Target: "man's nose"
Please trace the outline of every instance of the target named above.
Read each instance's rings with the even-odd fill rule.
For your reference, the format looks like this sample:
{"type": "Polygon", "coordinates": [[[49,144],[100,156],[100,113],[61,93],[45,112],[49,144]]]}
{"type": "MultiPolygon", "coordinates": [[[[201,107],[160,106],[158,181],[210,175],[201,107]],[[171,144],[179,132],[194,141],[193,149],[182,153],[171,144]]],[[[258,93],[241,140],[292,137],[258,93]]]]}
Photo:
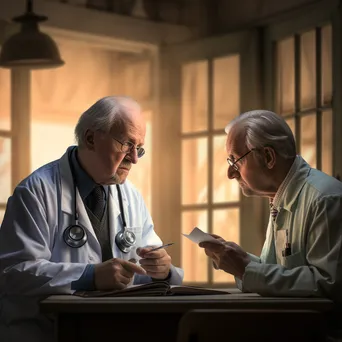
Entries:
{"type": "Polygon", "coordinates": [[[137,164],[138,160],[138,152],[136,148],[132,148],[127,155],[129,156],[129,160],[130,160],[132,164],[137,164]]]}
{"type": "Polygon", "coordinates": [[[229,165],[227,171],[227,176],[229,179],[233,179],[238,177],[239,175],[239,171],[237,171],[234,167],[229,165]]]}

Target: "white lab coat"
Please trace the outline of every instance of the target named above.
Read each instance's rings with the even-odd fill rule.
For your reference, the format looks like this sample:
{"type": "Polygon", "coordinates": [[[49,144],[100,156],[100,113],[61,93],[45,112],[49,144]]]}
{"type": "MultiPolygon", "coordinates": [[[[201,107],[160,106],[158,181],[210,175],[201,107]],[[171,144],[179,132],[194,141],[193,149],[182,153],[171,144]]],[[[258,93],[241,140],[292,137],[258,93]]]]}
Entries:
{"type": "MultiPolygon", "coordinates": [[[[70,147],[61,159],[48,164],[37,170],[19,184],[8,201],[6,213],[0,231],[0,341],[9,342],[23,341],[30,342],[51,341],[53,321],[39,313],[38,302],[45,296],[56,294],[72,294],[71,282],[79,279],[88,264],[101,263],[101,249],[82,200],[77,190],[77,210],[79,214],[79,223],[87,230],[88,242],[80,248],[71,248],[63,241],[63,233],[66,227],[74,223],[74,186],[70,169],[68,155],[70,147]]],[[[121,187],[126,221],[128,227],[132,228],[137,238],[137,246],[158,245],[162,243],[154,230],[152,220],[141,196],[128,180],[121,187]]],[[[136,256],[135,251],[125,254],[121,253],[114,242],[115,234],[123,228],[115,186],[110,186],[108,203],[110,234],[113,256],[127,260],[136,256]]],[[[183,270],[172,266],[171,284],[182,284],[183,270]]],[[[135,275],[134,283],[141,283],[151,281],[151,277],[135,275]]]]}

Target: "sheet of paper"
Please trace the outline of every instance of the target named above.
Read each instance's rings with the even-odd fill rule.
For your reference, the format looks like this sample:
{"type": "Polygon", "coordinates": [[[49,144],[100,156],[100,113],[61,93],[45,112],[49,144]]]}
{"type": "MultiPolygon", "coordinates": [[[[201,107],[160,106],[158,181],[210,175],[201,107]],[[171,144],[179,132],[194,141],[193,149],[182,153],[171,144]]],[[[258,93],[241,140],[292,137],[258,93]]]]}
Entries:
{"type": "Polygon", "coordinates": [[[186,237],[192,241],[198,244],[201,242],[208,241],[216,241],[216,239],[207,233],[204,232],[197,227],[195,227],[190,233],[189,235],[185,234],[182,234],[186,237]]]}

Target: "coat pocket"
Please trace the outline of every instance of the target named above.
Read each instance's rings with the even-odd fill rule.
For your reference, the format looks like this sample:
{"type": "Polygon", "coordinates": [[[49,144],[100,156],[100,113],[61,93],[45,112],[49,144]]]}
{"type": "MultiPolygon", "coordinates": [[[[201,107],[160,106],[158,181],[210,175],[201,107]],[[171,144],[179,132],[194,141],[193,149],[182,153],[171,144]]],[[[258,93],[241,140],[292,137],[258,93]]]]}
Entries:
{"type": "Polygon", "coordinates": [[[301,252],[298,252],[291,255],[284,257],[283,258],[283,266],[287,268],[288,269],[292,269],[296,267],[303,266],[304,264],[304,262],[303,257],[301,252]]]}

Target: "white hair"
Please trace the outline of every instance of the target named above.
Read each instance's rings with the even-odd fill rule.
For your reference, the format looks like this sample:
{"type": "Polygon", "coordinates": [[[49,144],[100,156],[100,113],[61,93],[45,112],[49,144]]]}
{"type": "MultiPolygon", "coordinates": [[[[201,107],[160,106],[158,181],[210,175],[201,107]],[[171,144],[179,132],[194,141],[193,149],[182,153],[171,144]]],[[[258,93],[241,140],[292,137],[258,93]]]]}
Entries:
{"type": "Polygon", "coordinates": [[[109,96],[102,98],[95,103],[82,114],[79,119],[74,132],[76,141],[79,146],[84,146],[85,142],[85,134],[88,129],[97,130],[101,130],[108,133],[112,127],[117,121],[121,120],[123,115],[131,108],[136,108],[140,109],[139,105],[136,101],[129,97],[121,96],[109,96]]]}
{"type": "Polygon", "coordinates": [[[296,156],[296,143],[292,131],[284,119],[275,113],[267,110],[254,110],[243,113],[231,121],[225,128],[225,131],[228,135],[232,128],[237,128],[245,133],[245,144],[248,149],[260,149],[264,147],[272,147],[278,155],[286,159],[290,159],[296,156]]]}

